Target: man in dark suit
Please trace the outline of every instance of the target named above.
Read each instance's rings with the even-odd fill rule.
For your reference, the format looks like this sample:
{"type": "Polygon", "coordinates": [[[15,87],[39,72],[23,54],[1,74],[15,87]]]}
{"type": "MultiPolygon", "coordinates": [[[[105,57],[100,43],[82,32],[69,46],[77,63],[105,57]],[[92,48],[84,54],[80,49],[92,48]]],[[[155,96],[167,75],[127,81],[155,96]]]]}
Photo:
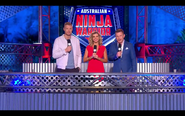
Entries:
{"type": "Polygon", "coordinates": [[[114,63],[112,72],[124,72],[122,73],[131,72],[135,72],[137,71],[136,67],[137,69],[136,62],[136,56],[134,46],[129,42],[124,40],[125,36],[124,31],[121,29],[117,29],[115,32],[116,40],[118,41],[111,43],[109,51],[109,53],[108,57],[109,61],[113,61],[113,63],[114,63]]]}

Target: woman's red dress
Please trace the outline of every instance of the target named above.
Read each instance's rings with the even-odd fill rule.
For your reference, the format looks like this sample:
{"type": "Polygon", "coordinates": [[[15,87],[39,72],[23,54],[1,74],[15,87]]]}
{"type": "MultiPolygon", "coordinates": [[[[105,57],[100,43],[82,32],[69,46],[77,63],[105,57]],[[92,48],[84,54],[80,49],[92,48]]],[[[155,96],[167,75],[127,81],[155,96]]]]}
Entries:
{"type": "MultiPolygon", "coordinates": [[[[93,58],[88,62],[87,72],[92,73],[102,73],[106,72],[104,71],[104,67],[103,62],[100,61],[100,60],[93,58]]],[[[97,54],[99,58],[103,58],[104,54],[105,46],[99,46],[99,47],[96,53],[97,54]]],[[[88,57],[91,57],[93,53],[93,47],[89,45],[86,47],[88,52],[88,57]]]]}

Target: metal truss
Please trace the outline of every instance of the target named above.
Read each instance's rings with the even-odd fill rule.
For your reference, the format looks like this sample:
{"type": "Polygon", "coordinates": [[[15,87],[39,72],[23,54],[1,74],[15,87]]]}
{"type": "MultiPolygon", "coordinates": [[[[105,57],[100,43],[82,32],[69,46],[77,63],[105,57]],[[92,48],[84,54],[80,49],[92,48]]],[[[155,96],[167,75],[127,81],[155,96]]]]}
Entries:
{"type": "Polygon", "coordinates": [[[161,62],[170,63],[170,71],[173,71],[174,69],[178,69],[184,72],[185,70],[183,69],[185,69],[184,65],[185,65],[184,59],[185,53],[185,44],[176,44],[160,45],[149,45],[142,43],[138,43],[135,45],[135,49],[137,58],[142,58],[153,57],[154,62],[159,62],[157,63],[161,62]]]}
{"type": "MultiPolygon", "coordinates": [[[[136,6],[136,43],[135,47],[137,58],[143,58],[145,63],[147,62],[147,57],[151,57],[156,58],[156,62],[170,62],[171,66],[170,70],[172,71],[174,67],[175,68],[176,68],[184,70],[184,63],[183,61],[184,57],[183,57],[185,53],[184,52],[184,48],[185,50],[184,44],[180,44],[162,45],[146,45],[147,43],[148,23],[147,19],[148,21],[148,7],[146,6],[136,6]],[[180,58],[177,58],[178,57],[180,58]]],[[[185,6],[155,6],[179,18],[180,19],[185,20],[184,13],[185,6]]]]}
{"type": "Polygon", "coordinates": [[[22,72],[22,64],[25,63],[32,63],[37,61],[33,61],[38,58],[42,55],[41,51],[42,49],[41,44],[26,44],[10,43],[0,43],[0,68],[1,72],[3,69],[4,71],[11,70],[17,72],[22,72]]]}
{"type": "MultiPolygon", "coordinates": [[[[50,6],[40,6],[38,7],[39,15],[39,31],[38,36],[39,40],[38,43],[40,43],[38,48],[39,48],[40,51],[34,50],[37,45],[30,45],[35,47],[33,47],[33,48],[28,45],[24,45],[16,44],[18,45],[12,44],[14,45],[1,44],[0,54],[2,52],[8,54],[14,54],[31,55],[35,55],[40,56],[40,58],[39,62],[41,62],[43,61],[43,57],[39,55],[36,55],[41,52],[43,52],[40,49],[41,44],[43,43],[43,39],[45,39],[45,41],[50,42],[50,6]],[[48,25],[48,31],[46,32],[44,32],[43,27],[43,26],[47,27],[44,25],[48,25]],[[11,47],[11,49],[9,48],[7,47],[11,47]],[[48,35],[44,34],[47,33],[48,35]],[[34,53],[35,52],[37,53],[34,53]]],[[[0,22],[1,22],[6,19],[25,9],[29,7],[30,6],[0,6],[0,22]]],[[[50,57],[49,59],[48,57],[46,61],[50,62],[50,57]]]]}
{"type": "Polygon", "coordinates": [[[148,6],[136,6],[136,43],[147,43],[148,41],[148,6]]]}
{"type": "Polygon", "coordinates": [[[0,43],[0,54],[10,54],[8,55],[15,54],[21,54],[28,55],[41,56],[41,44],[26,44],[10,43],[0,43]]]}
{"type": "Polygon", "coordinates": [[[185,77],[184,73],[172,73],[164,74],[166,73],[156,74],[152,73],[148,74],[140,73],[69,73],[71,74],[63,73],[8,73],[0,73],[0,88],[3,92],[4,91],[10,90],[16,92],[56,92],[79,93],[184,93],[185,91],[185,77]]]}
{"type": "Polygon", "coordinates": [[[151,56],[161,56],[168,55],[172,56],[181,55],[185,55],[185,44],[172,44],[168,45],[145,45],[146,52],[146,56],[150,57],[151,56]]]}
{"type": "MultiPolygon", "coordinates": [[[[43,44],[41,43],[43,43],[43,39],[45,39],[45,41],[50,42],[50,6],[39,6],[39,33],[38,35],[39,39],[39,43],[43,44]],[[47,32],[44,32],[43,27],[45,25],[49,26],[48,27],[48,28],[47,32]],[[48,33],[48,35],[44,34],[47,33],[48,33]]],[[[40,63],[44,62],[43,61],[43,57],[41,56],[39,60],[40,63]]],[[[45,59],[47,60],[46,61],[50,62],[50,57],[45,59]]]]}
{"type": "Polygon", "coordinates": [[[164,56],[171,55],[169,56],[181,55],[185,55],[185,44],[176,44],[160,45],[148,45],[143,43],[139,43],[135,46],[138,47],[140,47],[138,48],[140,49],[136,48],[137,56],[140,57],[145,57],[160,56],[164,56]]]}

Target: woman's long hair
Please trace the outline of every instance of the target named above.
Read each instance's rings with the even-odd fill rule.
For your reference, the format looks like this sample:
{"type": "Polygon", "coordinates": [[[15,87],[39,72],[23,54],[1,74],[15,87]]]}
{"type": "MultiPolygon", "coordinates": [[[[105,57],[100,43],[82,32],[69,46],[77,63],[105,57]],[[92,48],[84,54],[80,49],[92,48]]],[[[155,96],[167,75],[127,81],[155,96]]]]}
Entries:
{"type": "Polygon", "coordinates": [[[92,46],[93,46],[94,42],[93,41],[93,36],[94,34],[98,34],[99,38],[99,42],[98,42],[101,47],[102,43],[102,39],[103,39],[101,35],[99,35],[101,34],[96,31],[94,31],[90,34],[89,41],[89,45],[92,46]]]}

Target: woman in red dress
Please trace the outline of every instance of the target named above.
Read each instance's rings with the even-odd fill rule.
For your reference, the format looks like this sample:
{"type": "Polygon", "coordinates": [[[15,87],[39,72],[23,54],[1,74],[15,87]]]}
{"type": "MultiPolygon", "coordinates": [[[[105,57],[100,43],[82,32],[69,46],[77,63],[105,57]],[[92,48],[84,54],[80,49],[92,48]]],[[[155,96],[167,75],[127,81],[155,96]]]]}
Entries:
{"type": "Polygon", "coordinates": [[[87,72],[92,73],[103,73],[105,72],[103,63],[106,63],[108,60],[107,56],[107,52],[106,47],[102,45],[102,37],[97,31],[93,31],[95,32],[92,32],[89,38],[89,44],[86,48],[83,60],[84,62],[88,62],[87,72]],[[97,46],[97,50],[95,54],[93,51],[95,45],[97,46]]]}

